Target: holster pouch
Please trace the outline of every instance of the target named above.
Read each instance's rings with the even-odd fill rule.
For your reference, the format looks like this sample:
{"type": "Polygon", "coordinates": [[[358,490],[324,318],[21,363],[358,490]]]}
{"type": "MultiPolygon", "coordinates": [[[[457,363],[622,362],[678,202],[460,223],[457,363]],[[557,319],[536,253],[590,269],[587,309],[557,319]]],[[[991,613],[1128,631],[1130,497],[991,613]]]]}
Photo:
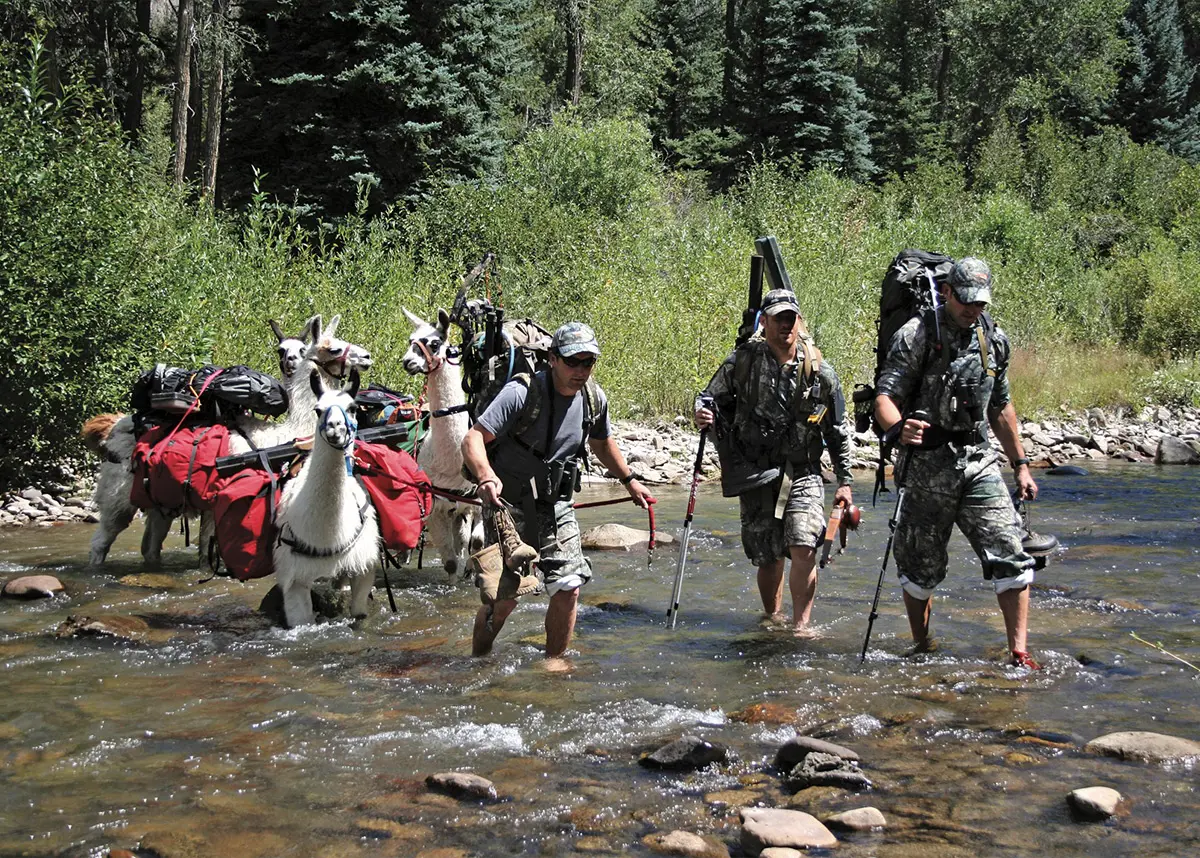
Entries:
{"type": "Polygon", "coordinates": [[[781,470],[777,467],[763,466],[756,462],[749,461],[736,447],[732,440],[732,433],[718,432],[715,444],[721,469],[721,477],[722,493],[724,497],[736,497],[747,491],[770,484],[779,477],[781,470]]]}
{"type": "Polygon", "coordinates": [[[855,432],[864,433],[870,431],[874,418],[874,403],[876,395],[875,387],[864,384],[857,384],[852,394],[852,398],[855,422],[855,432]]]}

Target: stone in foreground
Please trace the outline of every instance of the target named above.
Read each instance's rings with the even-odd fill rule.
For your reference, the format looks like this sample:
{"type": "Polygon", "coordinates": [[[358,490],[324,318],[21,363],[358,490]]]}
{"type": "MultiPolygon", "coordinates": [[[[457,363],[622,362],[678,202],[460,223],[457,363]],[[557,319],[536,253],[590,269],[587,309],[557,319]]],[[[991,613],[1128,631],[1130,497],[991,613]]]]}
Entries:
{"type": "Polygon", "coordinates": [[[775,765],[780,768],[789,770],[803,761],[808,754],[814,752],[833,755],[847,761],[858,762],[860,758],[858,754],[853,750],[834,743],[811,737],[798,735],[783,745],[776,754],[775,765]]]}
{"type": "Polygon", "coordinates": [[[647,768],[678,770],[692,770],[701,768],[712,763],[724,763],[728,755],[727,747],[718,743],[713,743],[693,735],[686,735],[664,746],[641,758],[640,763],[647,768]]]}
{"type": "MultiPolygon", "coordinates": [[[[648,530],[637,529],[618,524],[611,523],[597,526],[586,531],[581,535],[582,547],[586,550],[630,550],[644,547],[649,543],[650,534],[648,530]]],[[[657,546],[672,544],[676,541],[671,534],[659,531],[655,535],[657,546]]]]}
{"type": "Polygon", "coordinates": [[[674,830],[666,833],[660,832],[645,836],[641,841],[654,852],[659,854],[689,858],[729,858],[728,848],[713,838],[705,838],[694,833],[680,830],[674,830]]]}
{"type": "Polygon", "coordinates": [[[1181,738],[1153,732],[1139,731],[1128,731],[1104,735],[1087,743],[1085,750],[1107,756],[1117,757],[1122,759],[1156,763],[1173,762],[1196,758],[1200,758],[1200,743],[1181,738]]]}
{"type": "Polygon", "coordinates": [[[855,831],[870,831],[883,829],[887,827],[887,821],[881,811],[874,807],[865,807],[848,810],[829,817],[825,820],[827,825],[836,828],[855,831]]]}
{"type": "Polygon", "coordinates": [[[765,849],[776,847],[783,847],[796,849],[829,848],[836,846],[838,842],[836,838],[822,823],[809,814],[801,811],[771,808],[747,808],[740,808],[739,815],[743,826],[741,842],[744,850],[751,855],[757,855],[765,849]]]}
{"type": "Polygon", "coordinates": [[[1066,795],[1067,803],[1078,817],[1085,820],[1096,821],[1107,819],[1115,814],[1123,798],[1117,790],[1111,788],[1098,786],[1078,789],[1066,795]]]}
{"type": "Polygon", "coordinates": [[[1170,436],[1164,436],[1160,439],[1154,454],[1154,463],[1160,465],[1195,465],[1200,464],[1200,455],[1185,442],[1181,439],[1170,436]]]}
{"type": "Polygon", "coordinates": [[[56,577],[48,575],[34,575],[15,578],[4,584],[2,592],[3,596],[8,597],[26,599],[48,598],[64,590],[63,585],[56,577]]]}
{"type": "Polygon", "coordinates": [[[459,772],[450,772],[430,775],[426,778],[426,785],[430,788],[457,798],[492,800],[497,798],[496,788],[492,782],[480,776],[469,773],[459,772]]]}

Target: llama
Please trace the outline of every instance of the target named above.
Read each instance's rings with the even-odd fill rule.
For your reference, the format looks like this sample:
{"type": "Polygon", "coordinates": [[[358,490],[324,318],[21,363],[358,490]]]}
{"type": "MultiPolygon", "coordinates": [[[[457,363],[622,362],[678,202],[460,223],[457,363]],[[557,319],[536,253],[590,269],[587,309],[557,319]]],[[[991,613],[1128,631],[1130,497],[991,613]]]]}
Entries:
{"type": "Polygon", "coordinates": [[[280,379],[285,385],[289,384],[295,372],[304,358],[305,351],[313,338],[312,331],[314,323],[319,322],[319,316],[313,316],[306,322],[305,326],[299,335],[295,337],[290,337],[284,334],[279,323],[273,319],[267,320],[277,340],[277,349],[280,372],[280,379]]]}
{"type": "Polygon", "coordinates": [[[317,401],[314,412],[318,422],[310,454],[299,474],[285,484],[276,512],[279,535],[273,554],[274,569],[283,598],[285,620],[289,628],[314,622],[311,587],[318,578],[351,578],[351,613],[355,618],[367,616],[367,602],[381,558],[378,516],[365,490],[350,472],[357,430],[355,398],[360,382],[358,371],[352,368],[346,389],[327,389],[317,369],[313,368],[308,377],[310,389],[317,401]]]}
{"type": "MultiPolygon", "coordinates": [[[[404,308],[405,315],[414,326],[402,364],[409,374],[426,374],[429,406],[432,411],[466,404],[460,366],[447,359],[449,316],[444,310],[439,310],[437,326],[431,325],[404,308]]],[[[436,496],[427,524],[429,535],[440,554],[444,567],[449,575],[465,574],[467,555],[483,546],[483,521],[475,506],[436,496]]],[[[431,418],[430,433],[419,448],[418,461],[435,486],[468,495],[475,488],[463,475],[462,442],[470,426],[467,412],[431,418]]]]}
{"type": "MultiPolygon", "coordinates": [[[[130,464],[136,441],[132,416],[100,415],[84,425],[84,443],[102,456],[94,497],[101,518],[90,544],[89,566],[102,566],[116,537],[130,525],[137,511],[129,501],[133,477],[130,464]],[[110,427],[106,435],[101,434],[106,426],[110,427]]],[[[311,365],[330,378],[343,376],[349,368],[371,366],[369,351],[333,336],[340,318],[336,315],[326,330],[322,332],[321,316],[317,315],[309,319],[299,337],[280,341],[280,367],[285,372],[284,341],[307,341],[300,366],[311,365]]],[[[311,432],[316,423],[312,408],[315,404],[305,374],[294,371],[288,385],[290,426],[244,416],[238,419],[238,430],[249,433],[256,446],[284,443],[311,432]],[[295,421],[298,406],[305,411],[295,421]]],[[[146,565],[157,566],[161,561],[161,548],[173,520],[171,511],[152,509],[146,511],[141,552],[146,565]]],[[[201,515],[199,547],[202,562],[208,562],[214,527],[211,515],[201,515]]],[[[235,432],[230,435],[229,453],[242,453],[252,449],[245,438],[235,432]]]]}

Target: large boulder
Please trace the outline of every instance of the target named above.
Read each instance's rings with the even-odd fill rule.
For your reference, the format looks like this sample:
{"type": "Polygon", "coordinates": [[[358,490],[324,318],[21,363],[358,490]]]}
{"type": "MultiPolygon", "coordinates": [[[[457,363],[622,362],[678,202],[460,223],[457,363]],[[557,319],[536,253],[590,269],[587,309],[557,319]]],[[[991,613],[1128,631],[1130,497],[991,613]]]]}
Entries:
{"type": "Polygon", "coordinates": [[[1193,759],[1200,759],[1200,743],[1186,739],[1153,732],[1139,731],[1128,731],[1104,735],[1087,743],[1085,750],[1106,756],[1118,757],[1122,759],[1156,763],[1171,762],[1193,759]]]}
{"type": "Polygon", "coordinates": [[[1195,465],[1200,464],[1200,453],[1197,452],[1183,440],[1170,436],[1163,436],[1159,441],[1154,456],[1155,463],[1161,465],[1195,465]]]}
{"type": "Polygon", "coordinates": [[[27,599],[48,598],[64,590],[63,585],[56,577],[48,575],[35,575],[13,578],[3,585],[2,596],[13,598],[27,599]]]}
{"type": "Polygon", "coordinates": [[[823,824],[810,814],[801,811],[772,808],[754,808],[746,807],[738,810],[742,825],[742,847],[749,855],[759,855],[764,849],[781,847],[794,849],[829,848],[836,846],[838,842],[836,838],[823,824]]]}

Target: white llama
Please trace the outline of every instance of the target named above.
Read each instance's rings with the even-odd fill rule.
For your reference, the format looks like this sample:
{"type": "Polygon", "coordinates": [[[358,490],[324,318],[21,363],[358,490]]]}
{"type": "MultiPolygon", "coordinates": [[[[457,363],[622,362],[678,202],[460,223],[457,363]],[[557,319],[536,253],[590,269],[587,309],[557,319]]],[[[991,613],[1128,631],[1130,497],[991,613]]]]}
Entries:
{"type": "MultiPolygon", "coordinates": [[[[84,424],[84,443],[102,457],[94,497],[100,520],[91,542],[89,566],[102,566],[115,539],[132,521],[137,511],[130,501],[133,476],[130,465],[136,440],[133,416],[100,415],[84,424]]],[[[348,368],[371,366],[370,354],[365,349],[333,337],[340,317],[335,317],[322,336],[321,316],[317,315],[309,319],[299,337],[284,340],[304,344],[300,366],[311,365],[332,379],[344,375],[348,368]]],[[[283,443],[312,432],[316,422],[311,408],[315,405],[305,374],[293,371],[292,378],[285,380],[289,395],[289,422],[296,414],[298,404],[304,411],[293,434],[289,426],[246,416],[238,420],[240,430],[252,433],[256,446],[283,443]],[[273,441],[276,433],[286,437],[273,441]]],[[[146,565],[157,566],[161,561],[161,549],[174,517],[172,511],[152,509],[146,511],[141,552],[146,565]]],[[[211,542],[215,532],[211,515],[202,516],[198,544],[202,564],[208,562],[211,542]]],[[[229,453],[241,453],[252,449],[245,438],[235,432],[230,435],[229,453]]],[[[280,341],[280,372],[285,372],[284,342],[280,341]]],[[[289,344],[286,350],[290,356],[293,347],[289,344]]]]}
{"type": "MultiPolygon", "coordinates": [[[[462,387],[462,373],[459,365],[447,360],[449,317],[445,310],[439,310],[437,326],[431,325],[404,308],[404,313],[415,328],[402,362],[409,374],[426,374],[428,403],[431,411],[465,405],[466,397],[462,387]]],[[[435,496],[432,510],[427,522],[429,536],[439,553],[448,575],[465,574],[468,555],[482,546],[484,537],[482,519],[476,506],[435,496]]],[[[475,487],[462,474],[463,461],[461,446],[469,427],[469,417],[465,411],[430,419],[429,435],[422,443],[417,460],[435,486],[468,495],[475,487]]]]}
{"type": "Polygon", "coordinates": [[[291,628],[314,622],[311,587],[319,579],[351,578],[351,614],[356,617],[366,616],[368,599],[381,558],[378,517],[365,490],[350,472],[357,430],[355,398],[359,387],[359,371],[351,369],[349,383],[345,389],[326,389],[319,372],[313,368],[307,378],[316,401],[315,412],[318,422],[311,452],[299,474],[285,484],[276,512],[279,537],[273,552],[274,569],[283,597],[286,625],[291,628]]]}
{"type": "Polygon", "coordinates": [[[303,330],[298,336],[292,337],[285,335],[279,323],[273,319],[267,320],[277,340],[277,350],[280,373],[279,378],[287,386],[304,358],[305,351],[312,340],[312,332],[313,324],[319,321],[319,316],[313,316],[307,321],[303,330]]]}

